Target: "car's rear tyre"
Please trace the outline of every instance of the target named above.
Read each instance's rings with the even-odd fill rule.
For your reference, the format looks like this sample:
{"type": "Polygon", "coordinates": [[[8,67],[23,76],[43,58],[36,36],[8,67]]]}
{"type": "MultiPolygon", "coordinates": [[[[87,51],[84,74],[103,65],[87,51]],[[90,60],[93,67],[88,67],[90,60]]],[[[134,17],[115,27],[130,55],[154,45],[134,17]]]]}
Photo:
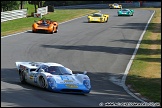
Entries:
{"type": "Polygon", "coordinates": [[[20,71],[19,74],[20,82],[22,83],[26,83],[25,79],[25,75],[23,71],[20,71]]]}
{"type": "Polygon", "coordinates": [[[42,75],[39,79],[39,83],[41,88],[46,88],[45,78],[44,80],[43,76],[42,75]]]}

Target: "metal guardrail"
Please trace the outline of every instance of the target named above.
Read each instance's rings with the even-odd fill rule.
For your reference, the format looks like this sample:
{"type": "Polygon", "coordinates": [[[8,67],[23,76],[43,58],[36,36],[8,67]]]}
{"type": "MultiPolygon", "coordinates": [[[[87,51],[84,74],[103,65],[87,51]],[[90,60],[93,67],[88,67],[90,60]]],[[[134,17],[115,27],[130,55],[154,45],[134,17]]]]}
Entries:
{"type": "Polygon", "coordinates": [[[122,8],[139,8],[140,6],[140,2],[135,2],[131,3],[118,3],[122,5],[122,8]]]}
{"type": "Polygon", "coordinates": [[[37,13],[41,13],[41,15],[44,15],[48,13],[48,6],[40,8],[37,9],[37,13]]]}
{"type": "Polygon", "coordinates": [[[15,10],[11,11],[1,12],[1,22],[12,20],[16,19],[21,18],[27,17],[27,9],[23,9],[19,10],[15,10]]]}
{"type": "MultiPolygon", "coordinates": [[[[11,11],[1,12],[1,22],[12,20],[16,19],[23,18],[27,17],[27,9],[23,9],[19,10],[15,10],[11,11]]],[[[48,6],[40,8],[37,9],[37,13],[41,13],[41,15],[44,15],[48,13],[48,6]]]]}
{"type": "Polygon", "coordinates": [[[157,8],[161,7],[161,2],[145,2],[140,6],[143,7],[159,7],[157,8]]]}

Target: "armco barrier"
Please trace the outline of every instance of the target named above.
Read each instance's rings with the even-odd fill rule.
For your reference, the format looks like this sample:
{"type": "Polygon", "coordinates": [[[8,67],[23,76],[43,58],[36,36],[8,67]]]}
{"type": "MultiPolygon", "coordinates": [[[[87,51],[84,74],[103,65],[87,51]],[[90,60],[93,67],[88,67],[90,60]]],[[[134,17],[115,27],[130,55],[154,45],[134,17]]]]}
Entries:
{"type": "Polygon", "coordinates": [[[122,6],[122,8],[139,8],[140,6],[140,2],[134,2],[132,3],[120,3],[122,6]]]}
{"type": "MultiPolygon", "coordinates": [[[[27,17],[27,9],[20,9],[22,10],[17,10],[9,11],[1,12],[1,22],[12,20],[16,19],[23,18],[27,17]]],[[[48,13],[48,6],[40,8],[37,9],[37,13],[41,13],[41,15],[44,15],[48,13]]]]}
{"type": "Polygon", "coordinates": [[[1,12],[1,22],[7,21],[10,20],[14,20],[15,19],[27,17],[27,9],[22,9],[20,10],[15,10],[11,11],[1,12]]]}
{"type": "Polygon", "coordinates": [[[48,6],[44,7],[42,7],[37,9],[37,13],[41,13],[41,15],[44,15],[48,13],[48,6]]]}
{"type": "Polygon", "coordinates": [[[161,7],[161,2],[145,2],[140,6],[143,7],[159,7],[157,8],[161,7]]]}

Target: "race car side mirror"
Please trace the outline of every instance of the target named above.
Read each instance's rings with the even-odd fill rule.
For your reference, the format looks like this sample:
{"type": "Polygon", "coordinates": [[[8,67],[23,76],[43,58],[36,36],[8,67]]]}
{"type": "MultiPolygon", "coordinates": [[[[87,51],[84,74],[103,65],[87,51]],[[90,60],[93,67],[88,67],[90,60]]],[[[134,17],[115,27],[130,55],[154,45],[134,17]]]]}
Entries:
{"type": "Polygon", "coordinates": [[[83,74],[86,75],[87,73],[87,71],[84,71],[83,74]]]}

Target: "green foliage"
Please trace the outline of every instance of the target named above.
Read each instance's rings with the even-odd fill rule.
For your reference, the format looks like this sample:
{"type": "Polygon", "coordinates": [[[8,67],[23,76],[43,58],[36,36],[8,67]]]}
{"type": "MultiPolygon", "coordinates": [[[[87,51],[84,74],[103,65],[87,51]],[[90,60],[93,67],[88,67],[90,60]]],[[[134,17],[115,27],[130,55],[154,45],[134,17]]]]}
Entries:
{"type": "Polygon", "coordinates": [[[2,12],[6,11],[10,11],[19,9],[20,1],[1,1],[1,12],[4,11],[2,12]]]}
{"type": "Polygon", "coordinates": [[[27,9],[28,9],[28,16],[30,16],[32,15],[30,14],[35,12],[35,8],[34,5],[30,4],[25,4],[24,8],[27,9]]]}

